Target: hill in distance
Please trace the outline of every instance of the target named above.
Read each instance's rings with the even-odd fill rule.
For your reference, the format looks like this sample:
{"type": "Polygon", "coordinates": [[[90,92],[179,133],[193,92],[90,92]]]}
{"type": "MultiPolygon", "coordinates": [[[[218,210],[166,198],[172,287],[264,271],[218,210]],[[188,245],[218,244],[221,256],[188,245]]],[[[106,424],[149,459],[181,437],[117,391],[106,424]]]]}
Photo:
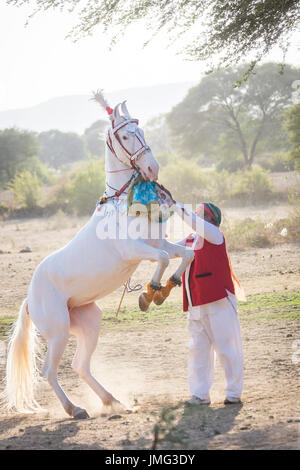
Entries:
{"type": "MultiPolygon", "coordinates": [[[[52,129],[57,129],[66,132],[75,132],[81,134],[94,122],[97,120],[106,118],[105,113],[98,104],[90,100],[90,95],[74,95],[54,98],[35,106],[22,109],[9,110],[0,112],[0,129],[15,127],[40,132],[52,129]]],[[[158,115],[169,111],[184,98],[190,88],[196,84],[195,82],[185,82],[181,83],[177,83],[158,85],[149,87],[131,88],[109,93],[103,92],[109,104],[113,107],[118,103],[127,100],[127,107],[132,117],[139,119],[142,126],[149,120],[158,115]]]]}

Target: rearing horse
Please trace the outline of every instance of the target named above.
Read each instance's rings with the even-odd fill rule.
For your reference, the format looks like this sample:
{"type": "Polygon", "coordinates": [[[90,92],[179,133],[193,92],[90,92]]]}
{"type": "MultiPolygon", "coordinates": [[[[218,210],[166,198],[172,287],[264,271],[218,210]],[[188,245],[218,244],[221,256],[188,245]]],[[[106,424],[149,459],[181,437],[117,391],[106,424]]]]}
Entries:
{"type": "Polygon", "coordinates": [[[94,377],[90,370],[90,359],[96,347],[101,324],[102,312],[95,301],[118,289],[134,272],[142,260],[156,261],[158,265],[147,291],[140,296],[140,308],[145,311],[153,299],[156,304],[161,304],[173,286],[180,282],[180,277],[193,258],[193,252],[189,249],[165,241],[165,223],[151,222],[151,227],[155,227],[160,235],[152,238],[140,235],[149,231],[148,218],[127,215],[127,195],[129,183],[138,171],[145,180],[154,181],[158,178],[159,166],[145,140],[143,132],[138,126],[138,121],[130,117],[125,102],[121,104],[122,116],[117,105],[113,110],[108,106],[101,93],[97,92],[93,96],[109,113],[111,122],[106,135],[106,187],[104,203],[97,206],[90,220],[67,245],[45,258],[36,269],[30,284],[27,297],[23,302],[10,339],[7,361],[5,390],[2,395],[6,408],[18,411],[36,411],[41,409],[34,397],[34,387],[38,377],[36,365],[36,329],[47,342],[47,351],[42,371],[67,413],[74,418],[81,419],[89,417],[86,410],[74,405],[67,396],[59,384],[57,376],[58,366],[70,335],[75,334],[77,341],[77,347],[72,364],[73,368],[101,399],[103,406],[108,406],[115,410],[123,406],[94,377]],[[169,257],[182,257],[182,261],[178,269],[166,286],[161,288],[160,282],[164,271],[169,264],[169,257]],[[111,225],[112,220],[119,233],[123,232],[123,222],[127,222],[126,236],[118,237],[105,234],[104,228],[105,224],[111,225]],[[139,235],[132,228],[137,223],[141,225],[139,235]],[[112,212],[117,218],[112,217],[112,212]]]}

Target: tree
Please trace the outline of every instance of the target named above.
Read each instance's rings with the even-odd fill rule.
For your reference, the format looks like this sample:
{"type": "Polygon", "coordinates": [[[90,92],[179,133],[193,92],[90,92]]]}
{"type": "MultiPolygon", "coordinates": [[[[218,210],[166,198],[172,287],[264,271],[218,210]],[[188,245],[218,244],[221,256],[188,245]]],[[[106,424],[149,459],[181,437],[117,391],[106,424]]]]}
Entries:
{"type": "Polygon", "coordinates": [[[38,142],[34,133],[14,128],[9,128],[0,131],[0,180],[5,182],[11,180],[19,170],[22,165],[22,170],[26,166],[26,161],[30,160],[37,155],[39,148],[38,142]]]}
{"type": "Polygon", "coordinates": [[[41,150],[40,151],[39,156],[42,161],[51,167],[58,168],[65,164],[85,159],[86,157],[86,151],[84,143],[80,136],[71,132],[65,133],[58,130],[51,130],[43,132],[38,135],[41,150]]]}
{"type": "Polygon", "coordinates": [[[290,151],[290,155],[291,159],[295,161],[296,166],[295,166],[297,170],[300,170],[300,101],[294,105],[286,112],[285,119],[285,125],[290,137],[290,139],[293,145],[290,151]]]}
{"type": "MultiPolygon", "coordinates": [[[[218,56],[222,65],[235,63],[249,53],[254,53],[254,60],[251,67],[261,58],[271,50],[273,46],[279,44],[284,51],[286,47],[288,37],[297,27],[300,16],[299,0],[233,0],[229,1],[219,0],[123,0],[88,0],[81,6],[79,0],[37,0],[36,11],[45,11],[51,8],[57,8],[71,10],[79,9],[79,23],[71,33],[76,37],[90,35],[97,25],[103,25],[105,32],[112,31],[114,42],[128,25],[140,20],[146,20],[151,36],[165,28],[174,40],[182,39],[185,33],[192,37],[184,47],[192,58],[196,60],[211,59],[218,56]],[[192,31],[196,32],[191,36],[192,31]]],[[[8,4],[20,6],[31,2],[31,0],[6,0],[8,4]]]]}
{"type": "Polygon", "coordinates": [[[145,135],[146,141],[155,155],[159,153],[164,154],[171,152],[170,139],[170,131],[168,126],[166,123],[166,116],[163,114],[161,114],[151,119],[146,123],[145,130],[145,135]]]}
{"type": "Polygon", "coordinates": [[[250,168],[261,144],[269,141],[268,148],[274,145],[278,151],[285,144],[284,133],[280,127],[281,113],[293,103],[293,91],[292,84],[299,75],[299,71],[290,66],[286,67],[285,75],[278,73],[277,65],[269,63],[258,67],[253,75],[239,87],[234,87],[233,84],[240,75],[242,66],[220,70],[203,78],[199,84],[191,89],[185,99],[180,103],[168,114],[167,121],[171,130],[174,145],[182,152],[188,156],[206,154],[208,160],[218,154],[226,158],[242,156],[246,167],[250,168]],[[277,129],[277,136],[273,133],[277,129]]]}
{"type": "Polygon", "coordinates": [[[105,151],[105,139],[104,132],[107,126],[107,121],[101,120],[97,120],[99,121],[94,122],[90,127],[85,130],[84,134],[84,138],[86,142],[88,151],[95,156],[103,156],[105,151]]]}

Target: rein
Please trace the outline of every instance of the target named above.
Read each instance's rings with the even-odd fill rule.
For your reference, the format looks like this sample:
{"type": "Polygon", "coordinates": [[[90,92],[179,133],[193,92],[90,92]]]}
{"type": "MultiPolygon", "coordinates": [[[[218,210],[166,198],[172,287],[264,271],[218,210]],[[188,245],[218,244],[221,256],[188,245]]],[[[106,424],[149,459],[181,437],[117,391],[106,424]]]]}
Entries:
{"type": "MultiPolygon", "coordinates": [[[[116,197],[120,197],[129,186],[134,179],[138,177],[138,174],[133,174],[129,180],[118,190],[116,190],[115,194],[111,196],[103,196],[99,199],[98,204],[99,205],[105,204],[108,200],[116,197]]],[[[113,187],[112,189],[114,189],[113,187]]]]}

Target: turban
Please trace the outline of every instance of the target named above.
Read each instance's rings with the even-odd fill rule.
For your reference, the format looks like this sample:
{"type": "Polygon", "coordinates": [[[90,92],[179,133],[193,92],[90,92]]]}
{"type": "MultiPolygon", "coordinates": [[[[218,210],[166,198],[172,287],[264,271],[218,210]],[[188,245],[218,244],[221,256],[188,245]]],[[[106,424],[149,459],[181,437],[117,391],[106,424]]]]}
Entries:
{"type": "Polygon", "coordinates": [[[206,202],[204,203],[203,204],[204,212],[208,213],[213,219],[214,224],[218,226],[221,224],[221,220],[222,218],[221,214],[221,210],[211,202],[206,202]]]}

